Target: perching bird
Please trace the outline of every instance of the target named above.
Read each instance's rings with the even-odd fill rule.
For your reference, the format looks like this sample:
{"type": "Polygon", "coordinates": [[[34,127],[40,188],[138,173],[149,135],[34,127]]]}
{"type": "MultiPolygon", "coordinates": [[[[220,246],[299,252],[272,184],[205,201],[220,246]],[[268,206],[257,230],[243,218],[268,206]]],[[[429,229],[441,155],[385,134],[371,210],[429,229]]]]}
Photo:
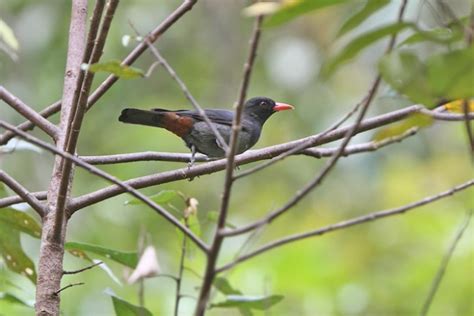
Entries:
{"type": "MultiPolygon", "coordinates": [[[[122,111],[118,121],[127,123],[145,125],[164,128],[182,138],[191,151],[193,158],[196,151],[204,154],[210,157],[221,157],[225,156],[225,151],[218,142],[212,130],[197,111],[187,110],[179,110],[175,111],[157,108],[150,110],[146,110],[127,108],[122,111]]],[[[285,103],[278,103],[269,98],[263,97],[256,97],[246,101],[243,109],[241,121],[242,125],[237,146],[237,153],[241,153],[252,147],[258,141],[263,125],[272,114],[279,111],[293,109],[293,106],[285,103]]],[[[233,111],[218,109],[206,109],[205,113],[209,119],[219,132],[227,143],[229,143],[234,115],[233,111]]]]}

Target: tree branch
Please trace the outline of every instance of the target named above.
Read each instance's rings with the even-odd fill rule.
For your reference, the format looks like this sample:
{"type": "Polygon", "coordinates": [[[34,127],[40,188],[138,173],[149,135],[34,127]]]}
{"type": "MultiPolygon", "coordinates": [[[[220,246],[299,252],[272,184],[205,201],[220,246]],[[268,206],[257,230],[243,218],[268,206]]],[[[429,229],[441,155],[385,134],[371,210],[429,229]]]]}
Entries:
{"type": "Polygon", "coordinates": [[[237,149],[238,138],[241,127],[241,119],[245,100],[255,59],[261,31],[261,25],[264,17],[261,15],[256,18],[253,32],[250,43],[250,49],[248,57],[244,67],[243,77],[237,102],[236,102],[229,147],[226,151],[226,156],[227,160],[226,165],[225,180],[223,193],[219,215],[217,223],[217,227],[210,250],[207,257],[207,263],[204,277],[196,307],[195,316],[202,316],[205,312],[215,274],[215,267],[222,243],[223,238],[218,232],[225,227],[233,181],[233,174],[235,167],[235,157],[237,149]]]}
{"type": "Polygon", "coordinates": [[[77,270],[69,271],[63,271],[63,275],[69,275],[81,273],[85,271],[93,268],[99,265],[103,264],[102,260],[93,264],[77,270]]]}
{"type": "Polygon", "coordinates": [[[45,206],[32,194],[18,182],[4,171],[0,169],[0,181],[4,183],[11,189],[18,194],[21,199],[28,204],[37,212],[40,217],[43,217],[45,213],[45,206]]]}
{"type": "Polygon", "coordinates": [[[383,218],[404,213],[422,206],[453,195],[459,192],[469,188],[474,185],[474,178],[464,183],[456,186],[451,189],[409,204],[401,207],[376,212],[361,216],[324,227],[304,233],[296,234],[271,242],[245,255],[240,257],[236,260],[217,269],[218,273],[222,272],[231,268],[240,263],[248,260],[258,255],[275,248],[286,244],[312,237],[347,228],[353,226],[377,220],[383,218]]]}
{"type": "MultiPolygon", "coordinates": [[[[16,204],[25,202],[24,201],[24,199],[20,196],[8,196],[10,197],[1,198],[0,201],[0,209],[6,207],[16,204]]],[[[47,191],[42,191],[40,192],[31,192],[30,194],[39,200],[46,200],[47,195],[47,191]]]]}
{"type": "Polygon", "coordinates": [[[84,285],[86,283],[82,282],[78,282],[76,283],[72,283],[54,292],[54,295],[57,296],[63,291],[69,288],[76,286],[84,285]]]}
{"type": "MultiPolygon", "coordinates": [[[[161,161],[184,162],[188,162],[192,158],[190,154],[152,152],[145,152],[139,153],[122,154],[106,156],[83,156],[78,158],[92,165],[97,164],[109,164],[130,162],[143,161],[161,161]]],[[[416,134],[416,129],[412,129],[401,135],[385,139],[379,142],[371,142],[359,144],[347,147],[343,154],[344,157],[365,152],[372,152],[394,143],[400,142],[405,139],[416,134]]],[[[310,149],[306,149],[297,154],[317,158],[332,157],[338,148],[312,148],[310,149]]],[[[12,196],[0,199],[0,208],[23,202],[22,196],[12,196]]],[[[32,192],[31,194],[39,200],[46,200],[46,192],[32,192]]],[[[195,161],[208,161],[209,159],[205,155],[200,155],[195,161]]]]}
{"type": "Polygon", "coordinates": [[[55,140],[58,132],[58,128],[54,124],[50,122],[27,105],[18,98],[8,91],[7,89],[0,85],[0,98],[4,101],[24,117],[28,120],[33,123],[45,132],[55,140]]]}
{"type": "Polygon", "coordinates": [[[468,117],[469,113],[469,103],[467,98],[463,102],[463,109],[465,120],[466,133],[467,135],[470,152],[472,161],[474,162],[474,135],[472,130],[471,123],[468,117]]]}
{"type": "MultiPolygon", "coordinates": [[[[184,0],[180,6],[175,10],[146,37],[153,43],[175,23],[188,11],[194,6],[197,0],[184,0]]],[[[87,111],[103,96],[106,91],[108,91],[119,78],[110,74],[90,96],[88,99],[87,111]]],[[[123,65],[132,65],[143,53],[147,48],[147,44],[143,42],[138,44],[135,48],[122,62],[123,65]]],[[[56,101],[39,113],[46,118],[58,112],[61,108],[61,101],[56,101]]],[[[0,136],[0,145],[6,144],[15,134],[8,131],[1,135],[0,136]]],[[[34,128],[35,124],[31,122],[25,122],[17,126],[22,130],[29,130],[34,128]]]]}
{"type": "MultiPolygon", "coordinates": [[[[413,128],[408,130],[404,133],[400,135],[392,137],[387,138],[380,141],[373,141],[350,146],[347,146],[341,155],[342,157],[346,157],[355,154],[363,153],[368,152],[373,152],[392,144],[398,143],[409,137],[410,137],[416,134],[418,130],[417,128],[413,128]]],[[[310,156],[316,158],[332,157],[336,153],[339,148],[311,148],[303,150],[300,154],[310,156]]]]}
{"type": "MultiPolygon", "coordinates": [[[[185,162],[189,162],[191,158],[191,154],[185,153],[157,152],[147,151],[149,152],[143,152],[120,154],[97,156],[79,156],[80,159],[90,164],[95,165],[115,164],[132,162],[149,161],[185,162]]],[[[398,137],[389,138],[379,142],[370,142],[347,147],[342,156],[349,156],[349,155],[377,150],[393,143],[402,141],[404,139],[415,134],[416,130],[414,129],[398,137]]],[[[337,148],[312,148],[310,149],[304,149],[292,154],[304,155],[316,158],[331,157],[337,148]]],[[[200,162],[206,162],[213,161],[216,159],[211,159],[202,154],[196,154],[195,161],[200,162]]],[[[239,178],[242,173],[247,173],[247,170],[233,177],[234,179],[239,178]]]]}
{"type": "MultiPolygon", "coordinates": [[[[191,159],[191,154],[152,152],[144,152],[140,153],[121,154],[106,156],[82,156],[78,158],[89,164],[108,164],[143,161],[160,161],[183,162],[187,162],[191,159]]],[[[401,141],[416,134],[417,129],[411,129],[399,136],[388,138],[378,142],[371,142],[348,146],[345,150],[342,156],[346,157],[355,154],[375,151],[384,147],[401,141]]],[[[306,149],[296,154],[317,158],[332,157],[338,148],[312,148],[306,149]]],[[[0,199],[0,208],[23,202],[23,199],[19,196],[12,196],[0,199]]],[[[46,200],[46,192],[32,192],[31,194],[39,200],[46,200]]],[[[195,161],[210,161],[205,155],[199,155],[195,161]]]]}
{"type": "MultiPolygon", "coordinates": [[[[70,185],[74,172],[65,173],[63,167],[65,160],[58,155],[55,160],[48,190],[48,211],[43,218],[40,253],[39,258],[35,311],[37,315],[58,315],[60,311],[60,296],[56,294],[60,287],[63,268],[64,245],[66,225],[64,213],[66,202],[70,193],[70,185]]],[[[64,149],[67,141],[67,126],[71,119],[74,97],[80,72],[80,66],[85,47],[88,4],[88,0],[73,0],[71,4],[71,11],[66,66],[63,86],[62,101],[63,105],[61,112],[59,127],[56,143],[58,149],[64,149]]]]}
{"type": "MultiPolygon", "coordinates": [[[[112,164],[143,161],[157,161],[180,162],[189,162],[191,158],[191,154],[187,153],[156,152],[147,151],[149,152],[144,152],[121,154],[110,155],[96,156],[79,156],[82,160],[93,165],[112,164]]],[[[213,160],[202,154],[195,154],[195,161],[200,162],[204,162],[211,161],[213,160]]]]}
{"type": "MultiPolygon", "coordinates": [[[[343,138],[352,125],[334,130],[321,138],[318,134],[285,143],[267,147],[256,150],[249,150],[244,153],[237,155],[235,161],[236,165],[241,165],[246,164],[264,159],[270,159],[294,147],[304,143],[309,147],[325,144],[343,138]]],[[[174,181],[187,179],[217,172],[225,169],[226,165],[226,159],[221,159],[208,162],[188,168],[183,168],[140,177],[125,181],[123,182],[135,188],[143,188],[174,181]]],[[[363,120],[355,133],[359,133],[387,125],[404,119],[411,114],[420,112],[424,108],[418,105],[415,105],[363,120]]],[[[113,185],[75,198],[74,197],[68,207],[71,212],[73,212],[125,192],[121,187],[113,185]]],[[[444,115],[448,115],[449,120],[463,121],[465,117],[461,114],[441,114],[444,115]]],[[[433,111],[425,110],[430,115],[433,111]]],[[[438,116],[440,114],[432,114],[438,116]]]]}
{"type": "MultiPolygon", "coordinates": [[[[191,230],[186,227],[178,220],[163,208],[141,193],[126,183],[121,181],[107,173],[81,160],[77,157],[60,150],[53,146],[38,139],[27,133],[20,130],[14,126],[0,120],[0,127],[12,131],[25,140],[40,147],[64,158],[72,161],[77,165],[93,174],[94,174],[111,182],[138,199],[142,201],[175,226],[196,243],[199,248],[205,252],[207,251],[207,245],[194,234],[191,230]]],[[[67,215],[71,216],[73,212],[71,212],[67,215]]],[[[72,208],[68,207],[69,211],[72,208]]]]}
{"type": "MultiPolygon", "coordinates": [[[[80,131],[86,109],[88,97],[94,76],[91,72],[79,71],[77,79],[74,83],[76,87],[74,91],[66,91],[73,94],[71,103],[68,105],[70,108],[67,118],[67,124],[64,125],[64,151],[70,154],[75,154],[80,131]]],[[[97,0],[92,19],[87,41],[82,58],[82,63],[95,63],[99,61],[117,5],[119,0],[109,0],[107,7],[107,12],[99,30],[99,26],[105,4],[105,0],[97,0]]],[[[69,187],[74,175],[73,164],[69,159],[63,159],[60,167],[62,176],[59,183],[58,202],[57,200],[58,210],[56,213],[55,226],[59,228],[63,227],[65,208],[69,187]]],[[[61,232],[58,228],[55,232],[58,239],[61,232]]],[[[63,104],[68,104],[64,100],[63,96],[63,104]]],[[[68,94],[66,98],[71,98],[68,94]]]]}
{"type": "Polygon", "coordinates": [[[466,217],[459,228],[450,246],[447,250],[441,262],[437,272],[434,278],[430,289],[427,297],[423,305],[420,315],[423,316],[427,315],[432,302],[442,280],[446,271],[449,262],[458,244],[469,224],[472,217],[472,210],[468,212],[466,217]]]}

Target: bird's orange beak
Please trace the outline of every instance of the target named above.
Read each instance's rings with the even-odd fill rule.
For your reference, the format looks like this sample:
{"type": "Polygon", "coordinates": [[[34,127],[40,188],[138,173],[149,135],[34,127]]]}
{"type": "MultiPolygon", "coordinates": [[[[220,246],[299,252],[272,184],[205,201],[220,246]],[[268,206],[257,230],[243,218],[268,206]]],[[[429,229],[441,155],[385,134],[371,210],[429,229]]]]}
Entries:
{"type": "Polygon", "coordinates": [[[273,108],[274,111],[293,110],[294,108],[295,107],[289,104],[276,102],[275,104],[276,104],[273,108]]]}

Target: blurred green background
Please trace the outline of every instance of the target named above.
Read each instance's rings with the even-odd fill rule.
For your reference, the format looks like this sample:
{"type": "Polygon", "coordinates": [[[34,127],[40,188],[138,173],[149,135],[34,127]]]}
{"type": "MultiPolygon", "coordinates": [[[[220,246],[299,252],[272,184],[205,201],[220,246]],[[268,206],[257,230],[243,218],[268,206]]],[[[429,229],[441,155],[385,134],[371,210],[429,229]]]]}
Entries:
{"type": "MultiPolygon", "coordinates": [[[[381,220],[279,248],[239,265],[226,275],[234,287],[249,295],[283,294],[285,298],[264,315],[417,315],[442,258],[467,210],[474,208],[474,194],[472,189],[404,215],[381,220]]],[[[318,75],[322,64],[354,36],[395,19],[401,1],[394,1],[355,30],[336,41],[336,35],[343,22],[362,5],[359,0],[313,12],[277,27],[264,29],[248,96],[262,95],[295,105],[296,110],[275,115],[265,126],[258,148],[304,137],[322,131],[364,97],[377,73],[376,64],[386,45],[386,41],[377,42],[358,57],[342,67],[327,81],[318,75]]],[[[468,152],[464,124],[438,122],[414,137],[376,152],[343,158],[321,186],[251,241],[250,248],[296,232],[302,232],[374,211],[400,206],[443,191],[472,178],[474,172],[468,152]]],[[[159,40],[157,46],[203,107],[230,108],[236,99],[253,20],[241,15],[247,1],[202,0],[159,40]]],[[[13,30],[20,44],[18,61],[14,62],[6,54],[0,53],[0,83],[38,111],[61,98],[70,8],[69,1],[13,1],[0,1],[0,16],[13,30]]],[[[146,151],[188,152],[183,142],[167,131],[147,127],[124,125],[116,121],[121,109],[127,106],[144,108],[159,107],[178,109],[191,107],[176,84],[163,69],[157,68],[150,78],[118,81],[87,115],[81,133],[78,151],[79,155],[98,155],[146,151]]],[[[176,274],[180,250],[180,239],[175,229],[145,206],[124,206],[128,196],[122,195],[77,212],[69,223],[67,239],[128,251],[136,251],[140,232],[147,231],[156,247],[163,274],[176,274]]],[[[233,190],[229,222],[235,225],[247,223],[282,205],[319,172],[325,161],[295,155],[256,174],[238,181],[233,190]]],[[[124,283],[124,266],[105,260],[123,284],[117,284],[102,270],[97,268],[78,275],[63,277],[63,284],[86,282],[83,286],[72,288],[62,294],[63,315],[113,315],[112,301],[103,289],[110,288],[119,296],[137,305],[137,286],[124,283]]],[[[431,315],[472,315],[474,311],[474,236],[471,224],[456,250],[432,307],[431,315]]],[[[153,28],[181,2],[173,0],[151,1],[121,1],[113,23],[102,60],[122,59],[135,44],[124,47],[121,42],[122,36],[133,33],[129,20],[144,34],[153,28]]],[[[224,177],[223,172],[142,190],[149,195],[165,189],[178,190],[199,200],[199,216],[205,229],[205,239],[210,240],[213,227],[205,214],[218,210],[224,177]]],[[[17,150],[13,154],[0,156],[0,166],[32,191],[46,190],[54,161],[49,153],[17,150]]],[[[145,281],[145,306],[156,315],[170,315],[173,310],[175,285],[169,278],[158,277],[145,281]]],[[[185,164],[158,162],[137,162],[102,167],[122,180],[181,167],[185,164]]],[[[405,18],[427,28],[437,27],[440,9],[426,1],[410,1],[405,18]]],[[[14,274],[1,266],[0,291],[10,291],[28,302],[34,299],[34,285],[24,277],[14,274]]],[[[401,108],[409,104],[383,84],[370,111],[370,116],[401,108]]],[[[105,186],[106,182],[79,169],[74,180],[73,195],[77,196],[105,186]]],[[[230,261],[246,239],[240,237],[227,240],[221,253],[221,264],[230,261]]],[[[0,302],[0,315],[33,315],[33,309],[0,302]]],[[[183,293],[195,297],[198,293],[199,278],[187,270],[183,293]]],[[[195,249],[187,259],[186,265],[202,275],[205,258],[195,249]]],[[[38,259],[39,241],[22,235],[23,246],[34,261],[38,259]]],[[[424,43],[409,47],[423,58],[442,49],[438,45],[424,43]]],[[[24,120],[3,102],[0,107],[0,118],[16,124],[24,120]]],[[[469,11],[470,0],[456,0],[448,3],[459,17],[469,11]]],[[[87,262],[66,254],[65,269],[72,270],[86,266],[87,262]]],[[[179,315],[191,315],[195,302],[193,298],[182,298],[179,315]]],[[[155,60],[147,51],[134,66],[147,69],[155,60]]],[[[212,309],[208,315],[238,315],[237,310],[212,309]]],[[[354,138],[353,143],[371,140],[370,132],[354,138]]],[[[105,74],[96,74],[95,87],[105,78],[105,74]]],[[[47,140],[40,130],[32,133],[47,140]]],[[[215,301],[224,299],[218,294],[215,301]]]]}

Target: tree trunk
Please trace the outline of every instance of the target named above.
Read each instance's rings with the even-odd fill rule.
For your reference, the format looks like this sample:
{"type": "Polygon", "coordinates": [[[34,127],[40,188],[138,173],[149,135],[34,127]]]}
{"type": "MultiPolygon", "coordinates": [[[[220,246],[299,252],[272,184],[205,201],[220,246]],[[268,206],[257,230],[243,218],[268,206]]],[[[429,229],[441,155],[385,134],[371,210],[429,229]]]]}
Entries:
{"type": "MultiPolygon", "coordinates": [[[[35,308],[37,315],[60,315],[60,297],[58,293],[60,289],[63,272],[63,266],[64,246],[67,223],[66,209],[69,199],[69,195],[75,167],[67,168],[65,161],[62,157],[56,156],[53,172],[48,191],[48,211],[43,220],[42,233],[38,271],[35,308]]],[[[73,120],[73,108],[74,96],[78,87],[79,72],[85,48],[87,9],[87,0],[73,0],[72,6],[67,58],[63,91],[60,123],[56,143],[57,148],[64,150],[68,134],[69,126],[73,120]]]]}

